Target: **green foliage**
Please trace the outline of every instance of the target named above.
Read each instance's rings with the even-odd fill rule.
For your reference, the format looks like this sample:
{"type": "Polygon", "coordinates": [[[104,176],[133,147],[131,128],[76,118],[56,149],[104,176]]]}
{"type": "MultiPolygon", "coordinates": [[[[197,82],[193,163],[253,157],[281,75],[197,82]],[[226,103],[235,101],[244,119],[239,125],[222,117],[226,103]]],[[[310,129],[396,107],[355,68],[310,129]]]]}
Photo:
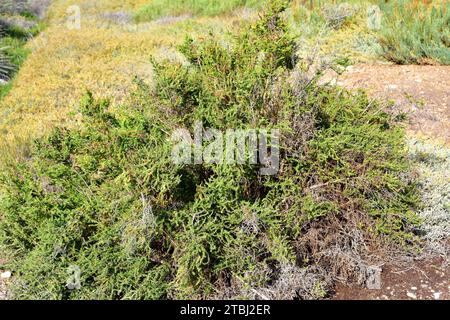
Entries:
{"type": "Polygon", "coordinates": [[[257,0],[233,0],[221,1],[199,0],[173,0],[169,1],[165,0],[154,0],[149,4],[139,9],[135,16],[135,19],[140,22],[153,20],[161,17],[170,16],[177,16],[185,14],[189,14],[205,16],[212,16],[227,13],[238,8],[245,7],[257,7],[261,6],[261,1],[257,0]]]}
{"type": "Polygon", "coordinates": [[[417,222],[412,210],[417,201],[414,182],[407,178],[409,167],[405,154],[402,131],[395,118],[361,92],[353,94],[335,87],[318,86],[317,77],[303,83],[297,77],[301,71],[296,69],[295,43],[288,33],[283,13],[287,3],[273,0],[256,24],[247,28],[224,43],[211,34],[203,40],[187,39],[180,49],[190,63],[155,62],[156,85],[153,91],[141,83],[131,106],[112,109],[107,101],[96,101],[89,93],[81,103],[82,125],[72,129],[57,128],[48,138],[37,140],[28,158],[10,166],[1,176],[3,195],[0,199],[0,238],[2,247],[14,256],[9,266],[19,279],[14,285],[13,292],[15,298],[64,299],[126,299],[205,298],[222,289],[229,278],[237,279],[249,285],[266,285],[273,281],[279,264],[295,264],[297,255],[307,256],[309,252],[299,252],[296,244],[315,222],[325,223],[330,216],[344,225],[359,225],[362,232],[402,243],[411,239],[410,227],[417,222]],[[274,176],[260,176],[258,165],[230,165],[222,164],[178,165],[172,164],[170,133],[178,127],[192,128],[195,121],[202,121],[205,126],[223,130],[230,128],[278,128],[282,131],[280,173],[274,176]],[[81,269],[81,288],[77,290],[67,288],[68,269],[74,265],[81,269]],[[363,213],[367,220],[356,220],[363,213]],[[262,276],[261,270],[273,270],[262,276]]]}
{"type": "Polygon", "coordinates": [[[382,55],[388,60],[400,64],[442,64],[446,65],[450,64],[450,3],[447,1],[435,1],[435,3],[430,5],[426,5],[420,2],[415,4],[410,3],[410,1],[393,1],[382,5],[383,17],[382,27],[379,40],[382,48],[382,55]]]}

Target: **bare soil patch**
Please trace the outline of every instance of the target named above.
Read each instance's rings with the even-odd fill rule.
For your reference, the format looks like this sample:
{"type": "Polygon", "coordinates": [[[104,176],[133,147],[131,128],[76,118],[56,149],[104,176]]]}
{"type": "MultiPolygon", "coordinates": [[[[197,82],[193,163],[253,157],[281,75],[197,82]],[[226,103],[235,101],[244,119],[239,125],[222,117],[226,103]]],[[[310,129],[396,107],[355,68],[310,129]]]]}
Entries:
{"type": "Polygon", "coordinates": [[[346,72],[339,77],[338,84],[348,88],[363,88],[375,97],[394,100],[395,104],[410,115],[408,129],[412,134],[420,136],[430,136],[444,141],[448,146],[450,142],[450,66],[429,66],[407,65],[380,65],[357,65],[349,67],[346,72]]]}
{"type": "Polygon", "coordinates": [[[432,261],[419,261],[406,268],[401,269],[397,267],[388,266],[383,269],[381,276],[381,289],[370,289],[340,284],[335,288],[334,300],[410,300],[420,299],[421,300],[450,300],[450,269],[443,265],[443,259],[438,258],[432,261]]]}

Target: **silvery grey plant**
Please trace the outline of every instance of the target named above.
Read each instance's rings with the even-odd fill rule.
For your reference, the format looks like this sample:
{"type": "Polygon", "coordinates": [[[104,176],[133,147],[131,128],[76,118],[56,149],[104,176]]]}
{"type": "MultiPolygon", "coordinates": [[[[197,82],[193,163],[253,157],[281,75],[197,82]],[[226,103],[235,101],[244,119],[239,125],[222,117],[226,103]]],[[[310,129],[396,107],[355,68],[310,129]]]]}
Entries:
{"type": "Polygon", "coordinates": [[[11,14],[15,14],[19,13],[23,10],[25,9],[27,1],[25,0],[2,0],[0,3],[0,14],[4,14],[6,13],[11,14]]]}
{"type": "MultiPolygon", "coordinates": [[[[14,71],[14,67],[10,62],[5,52],[6,48],[4,47],[0,47],[0,84],[3,82],[8,81],[9,79],[10,74],[14,71]]],[[[4,33],[2,28],[0,24],[0,39],[1,39],[4,33]]]]}

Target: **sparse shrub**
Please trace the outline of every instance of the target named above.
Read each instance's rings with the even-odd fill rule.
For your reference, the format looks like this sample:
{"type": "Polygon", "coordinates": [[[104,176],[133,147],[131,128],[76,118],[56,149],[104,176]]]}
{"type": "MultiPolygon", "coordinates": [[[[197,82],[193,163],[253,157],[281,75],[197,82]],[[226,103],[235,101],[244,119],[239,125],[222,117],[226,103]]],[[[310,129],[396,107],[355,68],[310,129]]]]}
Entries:
{"type": "Polygon", "coordinates": [[[379,39],[382,49],[382,55],[388,60],[400,64],[442,64],[446,65],[450,64],[450,3],[447,1],[435,1],[428,5],[419,1],[414,2],[408,1],[390,1],[382,6],[383,16],[379,39]]]}
{"type": "Polygon", "coordinates": [[[51,0],[28,0],[27,7],[27,11],[33,15],[41,19],[44,18],[46,12],[51,3],[51,0]]]}
{"type": "Polygon", "coordinates": [[[187,39],[179,49],[189,63],[169,61],[154,62],[156,76],[153,90],[140,82],[131,105],[112,109],[106,100],[97,101],[88,93],[81,103],[82,124],[72,129],[58,128],[46,138],[38,140],[26,158],[9,166],[1,175],[1,187],[4,192],[0,200],[0,244],[13,256],[8,267],[17,275],[12,291],[14,298],[78,299],[121,299],[208,298],[228,290],[238,296],[254,297],[247,292],[263,292],[274,283],[274,297],[287,298],[299,297],[314,298],[325,296],[326,279],[352,274],[341,263],[348,254],[355,255],[357,249],[365,259],[365,248],[372,250],[385,242],[405,244],[414,241],[410,228],[418,223],[413,210],[417,202],[414,180],[410,177],[401,128],[397,124],[398,119],[375,101],[370,101],[363,92],[351,93],[337,87],[317,85],[319,74],[302,82],[303,63],[297,64],[295,42],[289,34],[283,16],[287,4],[283,1],[272,1],[256,24],[245,28],[225,44],[212,34],[201,40],[187,39]],[[170,133],[178,127],[192,128],[195,121],[202,121],[205,126],[223,130],[230,128],[276,128],[282,131],[279,175],[261,177],[258,165],[229,165],[223,164],[177,165],[172,163],[170,133]],[[70,265],[81,269],[81,289],[70,290],[66,285],[70,265]],[[287,286],[282,277],[293,279],[293,288],[285,292],[287,286]],[[354,233],[366,244],[355,247],[354,233]],[[237,281],[244,290],[231,290],[237,281]],[[307,273],[303,268],[320,271],[313,275],[307,273]]]}

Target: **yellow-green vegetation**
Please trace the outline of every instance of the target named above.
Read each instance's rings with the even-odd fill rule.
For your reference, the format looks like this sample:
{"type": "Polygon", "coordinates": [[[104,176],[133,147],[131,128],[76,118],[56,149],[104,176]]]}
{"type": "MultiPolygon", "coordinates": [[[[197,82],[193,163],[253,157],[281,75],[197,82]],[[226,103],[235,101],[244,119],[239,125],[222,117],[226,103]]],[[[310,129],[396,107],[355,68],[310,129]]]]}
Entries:
{"type": "Polygon", "coordinates": [[[18,141],[26,141],[45,132],[54,125],[65,121],[68,113],[79,100],[86,89],[91,90],[100,96],[110,96],[114,102],[123,101],[134,87],[132,80],[136,75],[147,81],[151,81],[152,69],[149,59],[151,54],[163,56],[172,54],[173,46],[182,42],[185,35],[204,34],[207,29],[215,30],[219,33],[226,30],[232,29],[240,17],[204,18],[177,22],[140,24],[119,24],[103,13],[120,11],[131,15],[135,9],[148,1],[103,1],[101,2],[56,0],[50,9],[46,23],[49,26],[26,46],[32,52],[22,67],[14,82],[14,88],[0,103],[1,120],[0,127],[2,135],[1,147],[5,149],[5,142],[14,149],[18,141]],[[66,9],[73,4],[79,5],[81,10],[81,30],[68,30],[66,24],[69,14],[66,9]]]}
{"type": "MultiPolygon", "coordinates": [[[[173,5],[163,6],[161,0],[151,2],[147,0],[123,1],[111,0],[96,2],[85,0],[54,0],[49,10],[46,21],[47,29],[28,43],[19,57],[24,57],[26,52],[31,52],[14,81],[3,91],[8,93],[0,103],[0,131],[2,135],[0,150],[5,150],[6,145],[12,148],[12,153],[16,153],[17,141],[27,141],[45,132],[54,125],[67,121],[67,114],[78,102],[85,89],[91,90],[100,96],[110,96],[114,103],[126,100],[128,93],[135,88],[131,79],[136,75],[151,83],[152,67],[149,61],[150,54],[177,56],[174,48],[188,34],[201,37],[211,30],[221,33],[236,29],[243,20],[256,18],[256,12],[242,9],[242,5],[259,6],[261,1],[208,2],[212,5],[198,5],[204,3],[196,1],[192,9],[194,15],[191,19],[176,8],[188,8],[173,5]],[[144,11],[153,5],[166,8],[157,15],[168,15],[145,23],[135,24],[133,19],[137,13],[144,11]],[[79,6],[81,15],[81,29],[69,30],[66,24],[72,12],[67,9],[74,5],[79,6]]],[[[297,38],[299,55],[306,57],[317,51],[318,56],[338,60],[343,65],[379,59],[378,31],[368,29],[366,18],[369,2],[353,1],[345,2],[309,1],[294,0],[287,14],[290,22],[290,32],[297,38]]]]}
{"type": "Polygon", "coordinates": [[[221,1],[199,0],[174,0],[170,1],[162,0],[153,0],[147,5],[139,9],[134,18],[138,21],[150,21],[159,18],[169,16],[191,15],[202,16],[213,16],[226,13],[229,13],[234,10],[240,8],[254,8],[260,7],[263,1],[257,0],[233,0],[221,1]]]}
{"type": "MultiPolygon", "coordinates": [[[[286,22],[286,1],[275,0],[270,2],[257,20],[243,25],[231,34],[220,37],[216,30],[202,37],[188,37],[178,47],[184,59],[153,59],[154,80],[150,85],[138,79],[128,98],[114,104],[107,100],[96,100],[92,93],[85,94],[77,110],[78,126],[70,128],[59,126],[43,138],[37,139],[26,159],[10,162],[1,175],[0,224],[0,244],[10,257],[8,267],[17,276],[11,287],[14,298],[61,299],[135,299],[235,297],[252,298],[260,291],[273,298],[320,298],[326,294],[327,285],[334,279],[365,273],[366,258],[385,245],[403,245],[405,250],[416,240],[413,231],[418,222],[414,210],[418,202],[415,183],[407,157],[400,117],[387,112],[378,101],[372,101],[362,92],[349,92],[335,86],[317,85],[321,70],[308,79],[307,64],[296,55],[296,42],[286,22]],[[192,129],[198,120],[208,127],[224,130],[228,128],[281,130],[280,171],[274,176],[261,176],[260,165],[238,164],[173,164],[171,132],[180,127],[192,129]],[[74,266],[81,270],[81,286],[75,289],[67,285],[67,271],[74,266]],[[282,285],[287,274],[299,282],[282,285]],[[302,283],[311,276],[304,276],[308,271],[315,275],[314,282],[302,283]]],[[[116,42],[103,53],[111,60],[114,51],[142,54],[116,42]]],[[[90,43],[80,41],[77,45],[87,49],[90,43]]]]}

